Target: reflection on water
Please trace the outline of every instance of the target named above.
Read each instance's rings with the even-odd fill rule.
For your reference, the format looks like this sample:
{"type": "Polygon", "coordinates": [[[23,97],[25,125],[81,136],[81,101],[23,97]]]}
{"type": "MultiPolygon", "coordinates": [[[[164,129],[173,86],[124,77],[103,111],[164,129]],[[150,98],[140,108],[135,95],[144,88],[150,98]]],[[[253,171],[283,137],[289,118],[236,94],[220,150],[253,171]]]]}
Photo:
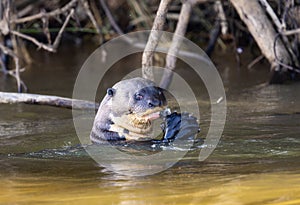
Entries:
{"type": "MultiPolygon", "coordinates": [[[[203,162],[198,161],[199,148],[192,149],[182,160],[173,167],[159,174],[143,177],[131,177],[115,173],[93,161],[79,144],[74,129],[70,110],[43,106],[21,105],[0,105],[0,204],[167,204],[268,204],[293,205],[300,204],[300,104],[300,84],[270,86],[263,84],[268,72],[265,65],[250,71],[242,68],[236,69],[234,57],[226,56],[216,56],[216,63],[224,80],[228,101],[228,112],[226,125],[221,141],[213,154],[203,162]]],[[[81,48],[73,48],[73,54],[65,52],[63,58],[61,54],[51,56],[38,53],[33,53],[38,63],[22,74],[32,92],[67,96],[71,96],[73,83],[77,72],[85,59],[93,49],[88,46],[81,48]]],[[[204,137],[209,125],[210,115],[206,92],[199,94],[202,130],[199,137],[204,137]]],[[[13,90],[14,80],[0,75],[0,90],[13,90]]],[[[99,89],[102,93],[111,82],[117,81],[120,77],[113,71],[113,79],[105,81],[99,89]]],[[[116,158],[120,163],[116,164],[126,172],[133,168],[120,158],[116,158]]],[[[190,75],[190,83],[199,86],[199,82],[190,75]]],[[[116,69],[124,67],[123,63],[114,65],[116,69]]],[[[184,71],[179,68],[178,73],[184,71]]],[[[135,61],[136,66],[140,63],[135,61]]]]}

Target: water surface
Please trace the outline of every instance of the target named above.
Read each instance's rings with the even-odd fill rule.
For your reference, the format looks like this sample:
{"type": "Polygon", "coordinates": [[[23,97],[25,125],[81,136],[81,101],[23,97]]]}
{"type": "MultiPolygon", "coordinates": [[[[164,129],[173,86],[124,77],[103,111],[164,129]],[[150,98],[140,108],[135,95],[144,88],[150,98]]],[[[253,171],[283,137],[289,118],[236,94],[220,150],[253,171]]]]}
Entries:
{"type": "MultiPolygon", "coordinates": [[[[46,106],[26,105],[0,105],[0,204],[223,204],[233,205],[248,204],[268,204],[293,205],[300,204],[300,147],[300,84],[280,85],[265,85],[268,78],[268,64],[259,64],[252,71],[245,68],[251,56],[245,52],[242,68],[238,68],[233,55],[224,53],[215,56],[215,61],[224,82],[228,103],[228,112],[226,126],[221,140],[213,154],[203,162],[198,161],[199,149],[195,149],[173,167],[156,175],[141,177],[131,177],[112,172],[93,161],[80,146],[73,125],[71,110],[46,106]]],[[[58,54],[49,54],[31,51],[36,61],[22,76],[32,93],[48,94],[71,97],[73,84],[78,71],[86,58],[95,48],[90,45],[77,47],[68,45],[60,50],[58,54]]],[[[205,91],[199,98],[202,131],[198,137],[205,137],[210,121],[209,103],[205,91]]],[[[0,75],[0,90],[15,91],[14,79],[0,75]]],[[[100,97],[109,85],[121,79],[124,71],[114,72],[107,82],[103,82],[100,87],[100,97]]],[[[190,83],[202,90],[201,84],[191,77],[190,83]]],[[[121,69],[125,64],[115,64],[116,70],[121,69]]],[[[135,67],[139,65],[139,60],[134,60],[135,67]]],[[[177,72],[187,72],[179,67],[177,72]]]]}

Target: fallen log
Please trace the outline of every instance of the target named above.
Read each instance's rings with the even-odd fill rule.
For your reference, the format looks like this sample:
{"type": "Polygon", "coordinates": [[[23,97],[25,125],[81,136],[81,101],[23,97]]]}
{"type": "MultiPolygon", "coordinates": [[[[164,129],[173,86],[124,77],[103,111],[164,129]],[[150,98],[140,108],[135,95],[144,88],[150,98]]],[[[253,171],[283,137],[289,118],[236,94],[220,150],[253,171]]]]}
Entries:
{"type": "Polygon", "coordinates": [[[22,103],[29,104],[44,105],[58,107],[72,109],[97,109],[99,106],[99,104],[89,101],[80,100],[63,97],[44,95],[34,94],[20,93],[0,92],[0,104],[13,104],[22,103]]]}

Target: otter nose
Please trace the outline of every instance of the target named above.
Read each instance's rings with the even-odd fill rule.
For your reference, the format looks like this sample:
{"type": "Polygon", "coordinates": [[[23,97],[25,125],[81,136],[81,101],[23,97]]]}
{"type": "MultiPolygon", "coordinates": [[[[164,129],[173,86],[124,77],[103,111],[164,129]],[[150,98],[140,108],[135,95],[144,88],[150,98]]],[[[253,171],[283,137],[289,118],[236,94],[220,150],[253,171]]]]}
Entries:
{"type": "Polygon", "coordinates": [[[148,107],[151,108],[160,106],[160,101],[156,99],[150,99],[152,100],[148,100],[148,107]]]}

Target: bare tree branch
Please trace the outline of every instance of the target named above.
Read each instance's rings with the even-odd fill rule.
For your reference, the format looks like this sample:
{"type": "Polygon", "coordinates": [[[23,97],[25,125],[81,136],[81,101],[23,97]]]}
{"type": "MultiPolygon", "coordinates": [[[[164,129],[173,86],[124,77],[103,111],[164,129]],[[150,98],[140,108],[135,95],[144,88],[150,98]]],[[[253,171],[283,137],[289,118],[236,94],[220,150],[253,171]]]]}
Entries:
{"type": "Polygon", "coordinates": [[[74,13],[74,11],[76,10],[72,9],[71,10],[65,21],[58,34],[54,42],[52,47],[54,50],[55,52],[59,44],[63,33],[66,27],[69,22],[70,19],[74,13]]]}
{"type": "Polygon", "coordinates": [[[88,3],[87,0],[80,0],[80,1],[84,8],[87,14],[93,25],[100,37],[100,42],[101,44],[103,40],[102,37],[101,30],[97,23],[97,22],[93,14],[92,13],[92,12],[88,3]]]}
{"type": "MultiPolygon", "coordinates": [[[[259,0],[259,1],[265,8],[267,12],[271,18],[273,22],[276,26],[279,33],[282,33],[285,29],[285,25],[282,23],[281,23],[279,19],[275,13],[272,8],[266,0],[259,0]]],[[[292,59],[294,63],[299,64],[296,62],[298,62],[297,58],[293,50],[291,49],[292,47],[287,37],[283,35],[282,38],[282,40],[286,46],[286,47],[288,51],[291,56],[291,60],[292,59]]]]}
{"type": "Polygon", "coordinates": [[[150,35],[145,48],[144,51],[142,58],[142,67],[143,77],[147,79],[153,80],[153,72],[151,67],[153,63],[153,60],[154,52],[158,44],[161,34],[159,31],[162,31],[165,23],[167,11],[169,6],[172,1],[173,0],[161,0],[153,25],[150,35]]]}
{"type": "Polygon", "coordinates": [[[171,82],[173,74],[172,75],[172,71],[175,68],[177,59],[177,55],[182,42],[184,36],[186,32],[187,27],[191,13],[192,7],[194,5],[194,1],[190,1],[188,0],[183,3],[180,13],[180,15],[176,28],[175,33],[172,40],[172,43],[169,49],[166,59],[166,68],[160,83],[160,87],[167,89],[171,82]]]}
{"type": "Polygon", "coordinates": [[[75,7],[78,2],[78,0],[73,0],[71,1],[63,7],[47,13],[43,12],[41,12],[38,14],[22,18],[16,19],[12,19],[10,23],[14,23],[18,24],[39,19],[46,18],[54,17],[59,15],[65,13],[71,9],[75,7]]]}
{"type": "Polygon", "coordinates": [[[14,30],[9,31],[14,35],[27,40],[30,41],[35,44],[38,48],[42,48],[50,52],[55,52],[55,49],[51,46],[49,46],[40,42],[34,38],[30,36],[26,35],[14,30]]]}
{"type": "Polygon", "coordinates": [[[48,44],[52,44],[51,35],[49,29],[49,19],[47,18],[43,18],[41,19],[43,23],[43,28],[44,34],[45,34],[47,38],[48,44]]]}
{"type": "Polygon", "coordinates": [[[221,31],[222,35],[226,35],[228,32],[228,25],[225,14],[222,4],[220,0],[217,0],[215,3],[216,10],[218,11],[218,18],[220,22],[221,27],[221,31]]]}

